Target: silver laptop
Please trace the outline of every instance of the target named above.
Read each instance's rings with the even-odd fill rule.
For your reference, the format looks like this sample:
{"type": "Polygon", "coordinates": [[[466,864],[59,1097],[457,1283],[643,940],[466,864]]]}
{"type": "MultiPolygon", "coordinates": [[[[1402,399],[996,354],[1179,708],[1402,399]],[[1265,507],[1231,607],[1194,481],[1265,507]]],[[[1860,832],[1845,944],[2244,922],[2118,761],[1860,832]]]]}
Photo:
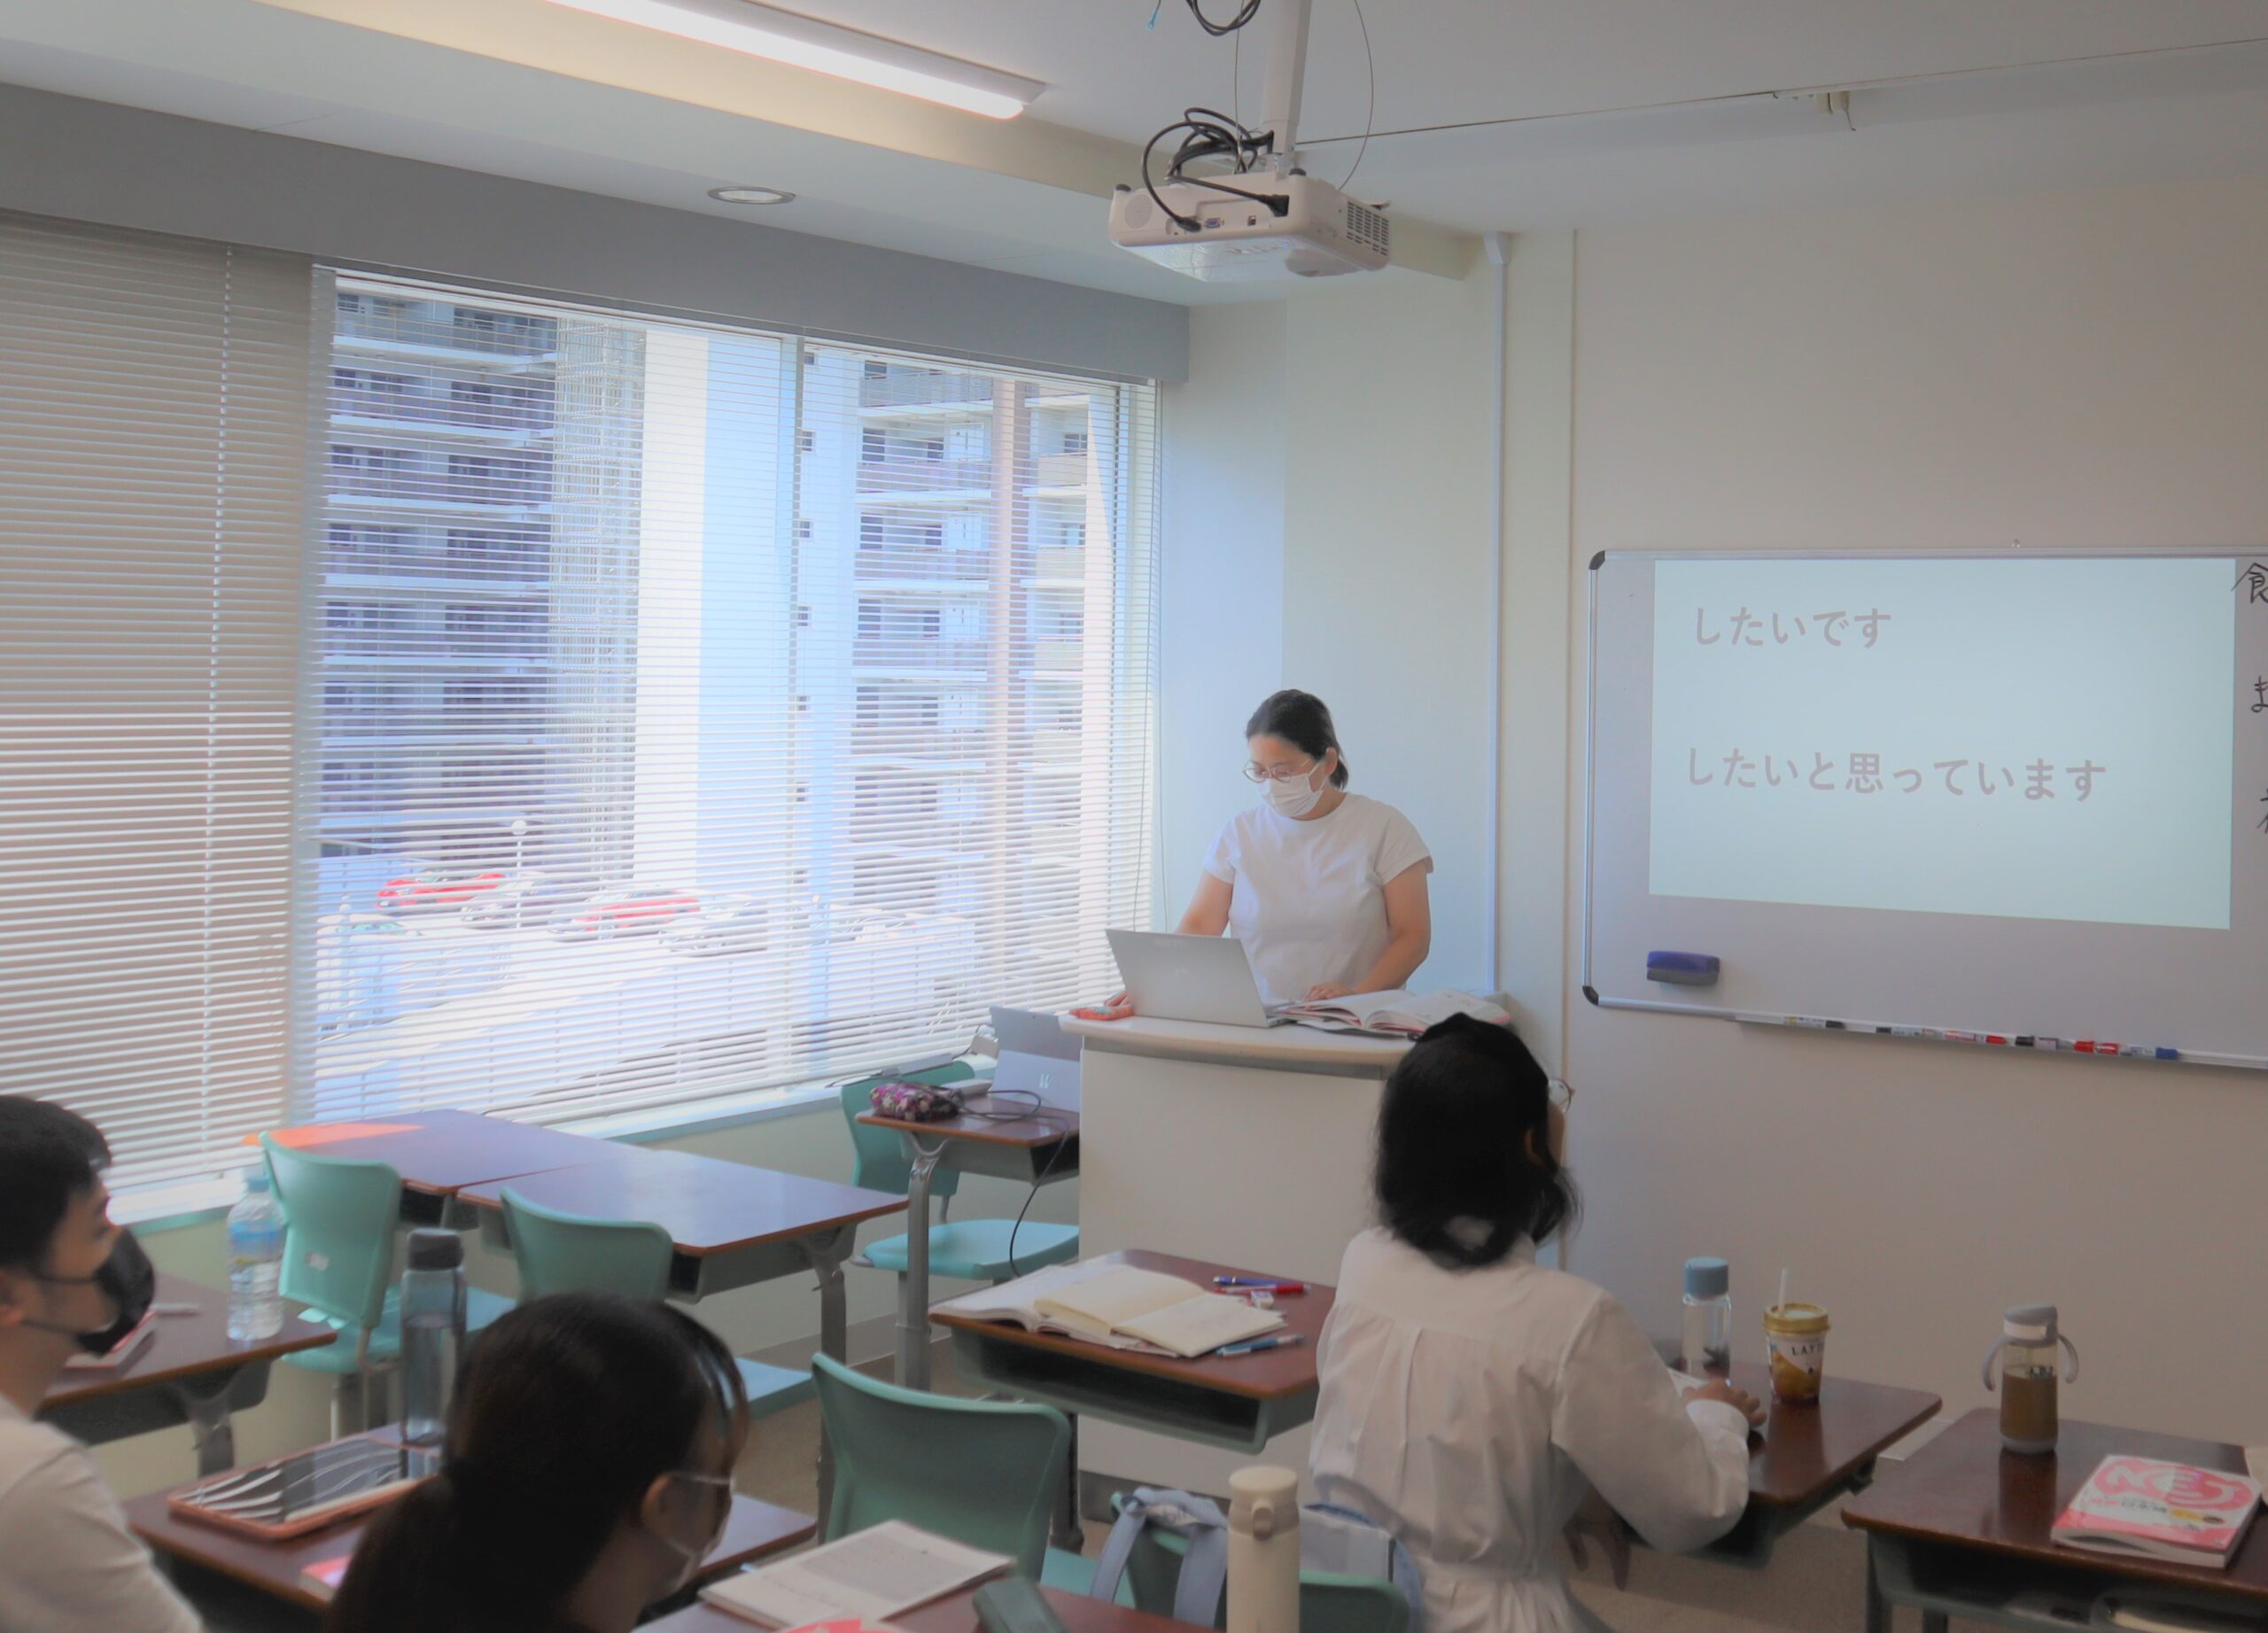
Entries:
{"type": "Polygon", "coordinates": [[[1257,1027],[1287,1024],[1289,1021],[1263,1004],[1246,950],[1235,937],[1110,929],[1107,934],[1127,993],[1138,1016],[1257,1027]]]}
{"type": "Polygon", "coordinates": [[[1080,1039],[1064,1031],[1056,1015],[993,1005],[990,1020],[998,1052],[993,1089],[1031,1093],[1050,1104],[1074,1109],[1078,1106],[1080,1078],[1080,1039]]]}

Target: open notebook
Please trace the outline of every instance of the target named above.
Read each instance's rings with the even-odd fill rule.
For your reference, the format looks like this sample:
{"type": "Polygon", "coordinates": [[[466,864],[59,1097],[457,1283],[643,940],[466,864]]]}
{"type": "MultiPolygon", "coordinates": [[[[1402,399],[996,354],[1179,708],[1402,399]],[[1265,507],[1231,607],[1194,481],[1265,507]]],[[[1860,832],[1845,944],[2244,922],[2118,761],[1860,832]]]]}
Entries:
{"type": "Polygon", "coordinates": [[[1326,1030],[1413,1038],[1453,1015],[1466,1015],[1501,1024],[1510,1022],[1509,1013],[1489,1001],[1464,992],[1447,989],[1417,995],[1399,989],[1351,995],[1340,999],[1287,1006],[1281,1013],[1300,1024],[1326,1030]]]}
{"type": "Polygon", "coordinates": [[[1285,1326],[1282,1316],[1239,1299],[1216,1295],[1179,1278],[1099,1260],[1053,1268],[951,1301],[938,1308],[975,1319],[1010,1321],[1029,1330],[1056,1333],[1115,1348],[1154,1347],[1187,1359],[1285,1326]]]}
{"type": "Polygon", "coordinates": [[[703,1600],[733,1614],[777,1628],[790,1629],[852,1618],[875,1623],[1010,1569],[1014,1562],[1006,1556],[967,1547],[899,1520],[882,1521],[829,1544],[716,1582],[702,1590],[703,1600]]]}

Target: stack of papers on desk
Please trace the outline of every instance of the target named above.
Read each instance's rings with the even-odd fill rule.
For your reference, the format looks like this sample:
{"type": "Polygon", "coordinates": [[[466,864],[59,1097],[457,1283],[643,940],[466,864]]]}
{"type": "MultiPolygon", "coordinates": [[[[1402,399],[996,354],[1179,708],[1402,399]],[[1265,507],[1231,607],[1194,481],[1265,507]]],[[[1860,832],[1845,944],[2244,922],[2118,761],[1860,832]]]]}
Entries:
{"type": "Polygon", "coordinates": [[[713,1582],[701,1591],[703,1601],[747,1619],[785,1629],[848,1619],[878,1622],[1011,1569],[1011,1558],[965,1546],[899,1520],[887,1520],[819,1548],[713,1582]]]}
{"type": "Polygon", "coordinates": [[[1282,1316],[1237,1298],[1215,1294],[1182,1279],[1098,1260],[1050,1269],[945,1303],[940,1310],[976,1319],[1009,1321],[1029,1331],[1053,1333],[1116,1349],[1152,1348],[1188,1359],[1285,1326],[1282,1316]]]}
{"type": "Polygon", "coordinates": [[[1468,993],[1447,989],[1418,995],[1404,990],[1389,990],[1286,1007],[1281,1014],[1300,1024],[1324,1030],[1410,1038],[1455,1015],[1464,1015],[1500,1024],[1509,1024],[1511,1015],[1495,1004],[1468,993]]]}

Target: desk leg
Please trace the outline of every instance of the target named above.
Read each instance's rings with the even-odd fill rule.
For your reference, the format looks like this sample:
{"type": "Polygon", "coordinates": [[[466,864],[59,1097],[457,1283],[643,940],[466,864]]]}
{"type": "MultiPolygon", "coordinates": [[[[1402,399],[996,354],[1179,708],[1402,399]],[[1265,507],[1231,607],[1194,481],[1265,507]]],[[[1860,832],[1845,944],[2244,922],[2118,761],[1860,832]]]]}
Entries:
{"type": "Polygon", "coordinates": [[[909,1174],[907,1268],[902,1284],[897,1330],[897,1382],[903,1388],[927,1391],[930,1386],[929,1326],[927,1316],[929,1295],[929,1205],[932,1178],[944,1148],[943,1140],[933,1147],[924,1146],[917,1137],[907,1136],[915,1152],[909,1174]]]}
{"type": "Polygon", "coordinates": [[[1868,1537],[1865,1587],[1864,1623],[1865,1633],[1891,1633],[1892,1621],[1891,1609],[1881,1589],[1876,1552],[1880,1544],[1874,1538],[1868,1537]]]}
{"type": "MultiPolygon", "coordinates": [[[[820,1299],[819,1352],[836,1361],[848,1365],[846,1292],[842,1263],[852,1233],[846,1231],[835,1233],[824,1243],[806,1243],[804,1250],[817,1275],[820,1299]]],[[[823,1527],[830,1512],[835,1459],[821,1417],[818,1472],[819,1519],[823,1527]]]]}
{"type": "Polygon", "coordinates": [[[1066,1413],[1071,1433],[1068,1442],[1065,1490],[1049,1539],[1052,1546],[1074,1553],[1084,1552],[1084,1536],[1081,1520],[1078,1494],[1079,1488],[1078,1416],[1066,1413]]]}
{"type": "Polygon", "coordinates": [[[200,1395],[187,1387],[175,1386],[175,1392],[194,1438],[198,1474],[202,1477],[227,1471],[235,1466],[232,1418],[229,1399],[229,1379],[210,1395],[200,1395]]]}

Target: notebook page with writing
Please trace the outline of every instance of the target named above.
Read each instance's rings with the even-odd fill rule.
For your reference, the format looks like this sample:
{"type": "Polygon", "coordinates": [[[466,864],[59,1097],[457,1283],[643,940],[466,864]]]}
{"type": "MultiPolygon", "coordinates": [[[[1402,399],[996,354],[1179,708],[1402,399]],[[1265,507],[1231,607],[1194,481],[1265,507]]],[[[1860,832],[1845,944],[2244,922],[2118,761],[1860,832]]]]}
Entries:
{"type": "Polygon", "coordinates": [[[1192,1358],[1224,1345],[1267,1333],[1285,1325],[1284,1318],[1273,1310],[1257,1308],[1241,1300],[1202,1294],[1119,1325],[1120,1330],[1184,1358],[1192,1358]]]}
{"type": "Polygon", "coordinates": [[[1202,1289],[1184,1279],[1161,1273],[1122,1266],[1066,1287],[1034,1302],[1040,1314],[1083,1330],[1133,1332],[1129,1323],[1189,1299],[1202,1296],[1202,1289]]]}
{"type": "Polygon", "coordinates": [[[799,1628],[813,1622],[850,1618],[876,1622],[1009,1569],[1014,1562],[1004,1555],[972,1549],[897,1520],[888,1520],[804,1553],[712,1583],[703,1590],[702,1598],[721,1609],[778,1628],[799,1628]]]}

